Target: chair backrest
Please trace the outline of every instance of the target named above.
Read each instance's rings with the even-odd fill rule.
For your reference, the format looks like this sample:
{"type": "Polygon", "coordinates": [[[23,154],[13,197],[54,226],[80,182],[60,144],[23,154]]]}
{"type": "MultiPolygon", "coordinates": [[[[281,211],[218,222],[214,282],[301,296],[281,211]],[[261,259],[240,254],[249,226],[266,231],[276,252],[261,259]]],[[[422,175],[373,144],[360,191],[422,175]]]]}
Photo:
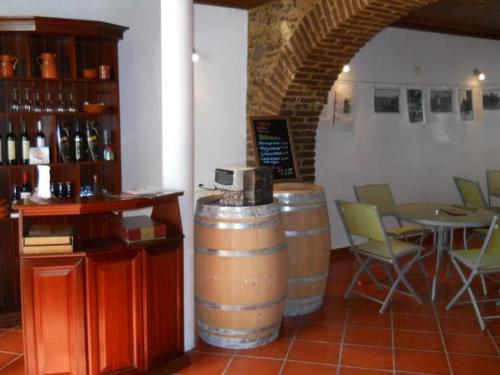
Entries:
{"type": "Polygon", "coordinates": [[[389,184],[369,184],[367,185],[354,186],[354,192],[356,196],[357,201],[363,203],[369,204],[377,206],[379,214],[382,216],[387,216],[392,214],[392,211],[395,205],[395,203],[391,189],[389,184]]]}
{"type": "Polygon", "coordinates": [[[359,236],[369,240],[373,240],[388,243],[384,227],[376,206],[357,202],[349,202],[338,200],[336,200],[336,204],[346,232],[348,236],[351,246],[355,246],[351,235],[359,236]]]}
{"type": "Polygon", "coordinates": [[[485,252],[500,253],[500,226],[498,223],[498,216],[495,216],[492,220],[488,233],[483,243],[483,248],[485,248],[485,252]]]}
{"type": "Polygon", "coordinates": [[[487,204],[478,182],[458,177],[453,177],[455,184],[460,195],[463,203],[466,206],[481,208],[485,209],[488,208],[487,204]]]}
{"type": "Polygon", "coordinates": [[[488,207],[492,208],[491,199],[491,198],[493,191],[498,190],[500,191],[500,170],[486,170],[487,191],[488,197],[488,207]]]}

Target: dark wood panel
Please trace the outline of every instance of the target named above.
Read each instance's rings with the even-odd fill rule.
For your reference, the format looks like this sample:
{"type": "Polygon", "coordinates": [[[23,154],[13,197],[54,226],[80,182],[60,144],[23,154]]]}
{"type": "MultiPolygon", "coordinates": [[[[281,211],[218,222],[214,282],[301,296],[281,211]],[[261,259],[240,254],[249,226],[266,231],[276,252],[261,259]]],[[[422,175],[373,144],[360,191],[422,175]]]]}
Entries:
{"type": "Polygon", "coordinates": [[[21,266],[23,285],[23,318],[26,364],[27,374],[86,374],[85,318],[83,289],[84,285],[83,258],[60,258],[45,260],[23,260],[21,266]]]}
{"type": "Polygon", "coordinates": [[[143,271],[145,283],[145,314],[144,318],[145,330],[145,359],[148,368],[157,367],[182,355],[183,351],[183,292],[182,287],[183,283],[182,276],[183,265],[182,254],[182,240],[167,246],[156,246],[145,249],[143,259],[143,271]]]}
{"type": "Polygon", "coordinates": [[[0,220],[0,312],[0,327],[12,326],[19,323],[19,314],[14,314],[20,310],[20,286],[19,261],[17,227],[17,220],[5,219],[7,220],[0,220]]]}
{"type": "Polygon", "coordinates": [[[119,371],[123,373],[133,373],[144,370],[143,328],[141,262],[141,252],[132,250],[128,252],[87,257],[87,286],[89,353],[89,373],[93,375],[109,373],[119,371]]]}

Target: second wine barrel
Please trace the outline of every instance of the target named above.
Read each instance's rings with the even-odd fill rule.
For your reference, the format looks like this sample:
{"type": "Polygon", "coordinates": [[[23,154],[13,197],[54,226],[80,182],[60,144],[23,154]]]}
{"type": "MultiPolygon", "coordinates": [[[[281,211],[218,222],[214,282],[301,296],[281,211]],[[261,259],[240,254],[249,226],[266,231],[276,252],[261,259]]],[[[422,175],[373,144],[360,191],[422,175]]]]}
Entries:
{"type": "Polygon", "coordinates": [[[289,257],[289,267],[288,290],[284,314],[285,316],[302,315],[310,313],[319,309],[323,303],[326,284],[329,272],[331,247],[330,240],[330,229],[326,201],[323,188],[317,185],[298,183],[277,183],[273,187],[274,196],[280,203],[283,217],[289,257]]]}
{"type": "Polygon", "coordinates": [[[224,207],[220,205],[220,197],[214,196],[198,199],[195,220],[195,298],[197,330],[203,340],[213,345],[226,348],[251,348],[267,344],[275,340],[279,332],[286,295],[288,270],[286,240],[284,236],[282,219],[279,205],[275,203],[267,205],[243,207],[224,207]]]}

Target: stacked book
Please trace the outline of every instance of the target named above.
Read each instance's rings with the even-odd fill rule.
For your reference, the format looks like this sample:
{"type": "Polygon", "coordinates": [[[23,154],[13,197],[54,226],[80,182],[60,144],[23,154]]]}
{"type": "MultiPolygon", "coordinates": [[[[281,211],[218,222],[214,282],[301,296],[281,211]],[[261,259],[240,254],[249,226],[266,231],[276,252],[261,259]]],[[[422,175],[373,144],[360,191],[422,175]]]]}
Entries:
{"type": "Polygon", "coordinates": [[[58,225],[42,225],[38,224],[36,225],[32,225],[23,239],[23,254],[30,254],[53,253],[64,253],[73,251],[73,229],[71,226],[62,224],[58,225]]]}

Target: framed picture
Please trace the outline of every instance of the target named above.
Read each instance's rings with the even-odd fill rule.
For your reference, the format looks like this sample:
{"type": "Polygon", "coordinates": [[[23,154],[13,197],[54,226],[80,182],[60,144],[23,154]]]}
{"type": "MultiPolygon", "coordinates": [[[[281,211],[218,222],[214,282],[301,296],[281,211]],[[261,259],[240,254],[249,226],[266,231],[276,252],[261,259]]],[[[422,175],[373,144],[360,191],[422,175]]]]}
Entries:
{"type": "Polygon", "coordinates": [[[472,89],[458,89],[458,99],[460,114],[460,119],[463,121],[470,121],[474,119],[473,108],[473,94],[472,89]]]}
{"type": "Polygon", "coordinates": [[[399,88],[375,88],[374,93],[374,108],[376,113],[399,113],[399,96],[400,92],[399,88]]]}
{"type": "Polygon", "coordinates": [[[412,123],[424,123],[425,121],[424,117],[423,98],[423,94],[421,89],[407,89],[406,93],[407,99],[408,110],[409,122],[412,123]]]}
{"type": "Polygon", "coordinates": [[[438,113],[448,113],[453,111],[452,100],[452,89],[446,90],[431,90],[431,96],[430,101],[431,107],[431,112],[438,113]]]}
{"type": "Polygon", "coordinates": [[[482,99],[483,103],[483,109],[486,110],[500,110],[500,89],[483,89],[482,99]]]}
{"type": "Polygon", "coordinates": [[[333,125],[337,121],[350,125],[353,123],[353,106],[354,90],[352,85],[348,84],[340,84],[335,87],[334,109],[333,114],[333,125]]]}

